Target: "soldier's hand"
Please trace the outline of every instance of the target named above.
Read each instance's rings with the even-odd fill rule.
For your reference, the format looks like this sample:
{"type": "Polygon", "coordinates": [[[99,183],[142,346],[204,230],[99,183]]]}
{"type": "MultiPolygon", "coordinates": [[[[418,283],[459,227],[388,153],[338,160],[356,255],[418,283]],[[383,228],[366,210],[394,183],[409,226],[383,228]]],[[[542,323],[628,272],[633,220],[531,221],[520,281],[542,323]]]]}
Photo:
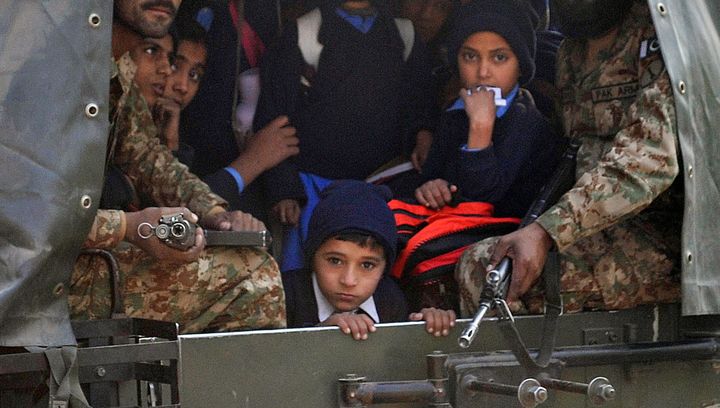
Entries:
{"type": "Polygon", "coordinates": [[[165,143],[171,150],[175,151],[179,149],[179,121],[181,108],[179,104],[170,98],[163,97],[159,97],[153,107],[152,114],[155,122],[165,143]]]}
{"type": "Polygon", "coordinates": [[[433,138],[433,134],[429,131],[425,130],[420,130],[416,136],[416,144],[414,149],[411,155],[411,161],[415,169],[420,172],[422,167],[426,160],[428,156],[432,142],[433,138]]]}
{"type": "Polygon", "coordinates": [[[257,219],[250,214],[239,211],[226,211],[206,216],[201,221],[201,225],[208,229],[226,231],[265,231],[267,229],[263,222],[257,219]]]}
{"type": "Polygon", "coordinates": [[[428,333],[437,337],[442,336],[447,336],[451,328],[455,326],[456,316],[454,310],[445,310],[433,308],[424,308],[419,312],[409,314],[409,320],[414,321],[420,321],[424,320],[426,323],[425,327],[428,333]]]}
{"type": "Polygon", "coordinates": [[[294,199],[284,199],[277,203],[272,209],[275,214],[282,224],[287,225],[294,226],[299,223],[300,215],[300,207],[298,201],[294,199]]]}
{"type": "Polygon", "coordinates": [[[364,314],[358,314],[347,312],[343,313],[336,313],[332,315],[327,319],[319,324],[321,326],[338,326],[343,333],[350,335],[356,340],[365,340],[368,338],[368,334],[376,331],[373,320],[368,316],[364,314]]]}
{"type": "Polygon", "coordinates": [[[505,256],[510,257],[513,261],[512,278],[508,294],[508,301],[515,301],[529,290],[540,276],[549,251],[553,244],[552,238],[538,223],[534,222],[523,228],[501,237],[494,248],[487,267],[487,271],[492,270],[501,260],[505,256]]]}
{"type": "Polygon", "coordinates": [[[205,246],[205,240],[202,228],[197,228],[195,234],[195,243],[192,247],[185,251],[173,248],[167,245],[156,237],[149,226],[156,227],[161,217],[167,215],[182,213],[184,218],[189,222],[194,223],[198,222],[198,217],[193,213],[187,209],[182,207],[173,208],[165,207],[151,207],[135,212],[126,212],[126,227],[125,240],[138,247],[150,255],[162,261],[170,263],[188,263],[197,259],[205,246]],[[148,223],[150,226],[143,224],[148,223]]]}
{"type": "Polygon", "coordinates": [[[457,192],[457,186],[449,184],[448,182],[442,179],[435,179],[425,183],[415,190],[415,197],[420,204],[433,209],[438,209],[451,202],[453,193],[457,192]]]}

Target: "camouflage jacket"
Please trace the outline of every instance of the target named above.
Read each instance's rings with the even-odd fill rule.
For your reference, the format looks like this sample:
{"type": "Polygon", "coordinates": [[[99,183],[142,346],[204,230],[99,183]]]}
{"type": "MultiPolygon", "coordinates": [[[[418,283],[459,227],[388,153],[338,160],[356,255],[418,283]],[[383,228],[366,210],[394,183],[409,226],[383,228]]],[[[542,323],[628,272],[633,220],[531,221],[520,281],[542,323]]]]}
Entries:
{"type": "Polygon", "coordinates": [[[565,40],[558,54],[557,84],[562,94],[561,108],[564,131],[568,137],[581,139],[582,146],[578,154],[576,184],[560,200],[537,220],[551,236],[561,252],[578,240],[596,233],[638,213],[659,197],[672,183],[679,171],[675,110],[671,83],[662,58],[659,45],[646,3],[636,2],[618,32],[616,40],[610,52],[601,52],[595,61],[585,61],[586,47],[583,41],[565,40]]]}
{"type": "MultiPolygon", "coordinates": [[[[185,206],[198,215],[200,218],[225,206],[226,202],[220,197],[214,194],[207,185],[189,171],[187,167],[179,162],[160,140],[149,109],[133,79],[137,68],[127,52],[114,63],[110,89],[110,115],[111,125],[106,162],[113,161],[129,178],[136,189],[150,198],[160,206],[185,206]]],[[[123,211],[99,209],[90,232],[83,247],[108,248],[113,247],[122,240],[125,234],[125,218],[123,211]]]]}

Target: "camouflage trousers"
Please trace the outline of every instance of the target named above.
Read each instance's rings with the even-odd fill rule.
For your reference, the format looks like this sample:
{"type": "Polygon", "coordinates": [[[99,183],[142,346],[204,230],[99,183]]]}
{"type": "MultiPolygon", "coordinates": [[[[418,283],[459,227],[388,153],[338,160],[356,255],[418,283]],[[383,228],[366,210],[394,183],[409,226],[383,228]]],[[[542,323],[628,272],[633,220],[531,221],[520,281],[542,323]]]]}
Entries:
{"type": "MultiPolygon", "coordinates": [[[[569,313],[587,310],[611,310],[632,308],[642,304],[674,302],[680,299],[680,284],[674,254],[680,249],[669,250],[663,242],[663,232],[642,227],[632,222],[625,222],[579,241],[560,254],[561,288],[564,312],[569,313]]],[[[465,252],[456,266],[455,277],[459,285],[461,317],[472,317],[478,308],[481,286],[484,281],[484,273],[488,260],[499,237],[493,237],[479,242],[465,252]]],[[[518,302],[510,305],[515,312],[539,314],[543,312],[544,306],[541,284],[537,284],[518,302]]]]}
{"type": "MultiPolygon", "coordinates": [[[[161,263],[130,244],[123,243],[112,252],[119,264],[124,309],[127,316],[141,318],[178,322],[183,333],[242,330],[266,328],[282,328],[286,326],[286,317],[284,293],[278,265],[268,253],[261,249],[216,247],[206,249],[196,261],[186,264],[161,263]]],[[[107,263],[99,256],[81,255],[76,262],[71,280],[69,302],[72,319],[96,319],[109,318],[111,314],[111,295],[112,291],[107,263]]]]}

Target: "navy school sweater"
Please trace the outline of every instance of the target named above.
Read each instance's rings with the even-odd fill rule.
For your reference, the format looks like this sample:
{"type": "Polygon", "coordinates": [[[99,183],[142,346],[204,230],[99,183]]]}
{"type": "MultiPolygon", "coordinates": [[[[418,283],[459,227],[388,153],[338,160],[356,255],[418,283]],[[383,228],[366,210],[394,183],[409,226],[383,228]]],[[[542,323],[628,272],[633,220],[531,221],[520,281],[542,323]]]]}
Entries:
{"type": "Polygon", "coordinates": [[[323,19],[318,38],[323,47],[316,72],[312,78],[312,85],[308,88],[301,85],[300,78],[307,68],[297,43],[297,25],[288,26],[278,44],[267,52],[261,67],[262,90],[255,119],[255,130],[259,129],[279,115],[289,115],[292,125],[297,128],[300,141],[300,154],[287,160],[264,174],[264,180],[271,204],[286,198],[304,199],[304,193],[297,171],[309,172],[330,179],[364,179],[379,167],[401,154],[410,152],[414,146],[414,136],[419,129],[430,128],[433,99],[430,83],[430,70],[426,52],[417,37],[412,51],[407,61],[403,61],[403,42],[391,15],[381,10],[370,32],[363,34],[335,13],[334,8],[323,9],[323,19]]]}
{"type": "Polygon", "coordinates": [[[546,118],[537,109],[527,90],[521,89],[506,113],[495,121],[491,146],[480,151],[470,152],[461,149],[467,142],[469,123],[466,112],[462,109],[445,112],[442,116],[426,162],[423,167],[423,175],[426,180],[441,178],[457,186],[462,199],[489,202],[495,205],[495,216],[523,217],[545,183],[549,180],[560,160],[565,144],[565,139],[557,135],[546,118]]]}

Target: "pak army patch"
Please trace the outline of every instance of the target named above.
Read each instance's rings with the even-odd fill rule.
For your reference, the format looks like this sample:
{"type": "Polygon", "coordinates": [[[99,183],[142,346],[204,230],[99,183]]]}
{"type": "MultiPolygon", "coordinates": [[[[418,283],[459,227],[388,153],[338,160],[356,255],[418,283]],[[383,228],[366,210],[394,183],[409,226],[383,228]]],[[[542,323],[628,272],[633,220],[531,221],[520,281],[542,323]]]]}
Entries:
{"type": "Polygon", "coordinates": [[[593,103],[605,102],[613,100],[635,97],[639,88],[638,82],[629,82],[627,83],[592,89],[592,97],[593,103]]]}

